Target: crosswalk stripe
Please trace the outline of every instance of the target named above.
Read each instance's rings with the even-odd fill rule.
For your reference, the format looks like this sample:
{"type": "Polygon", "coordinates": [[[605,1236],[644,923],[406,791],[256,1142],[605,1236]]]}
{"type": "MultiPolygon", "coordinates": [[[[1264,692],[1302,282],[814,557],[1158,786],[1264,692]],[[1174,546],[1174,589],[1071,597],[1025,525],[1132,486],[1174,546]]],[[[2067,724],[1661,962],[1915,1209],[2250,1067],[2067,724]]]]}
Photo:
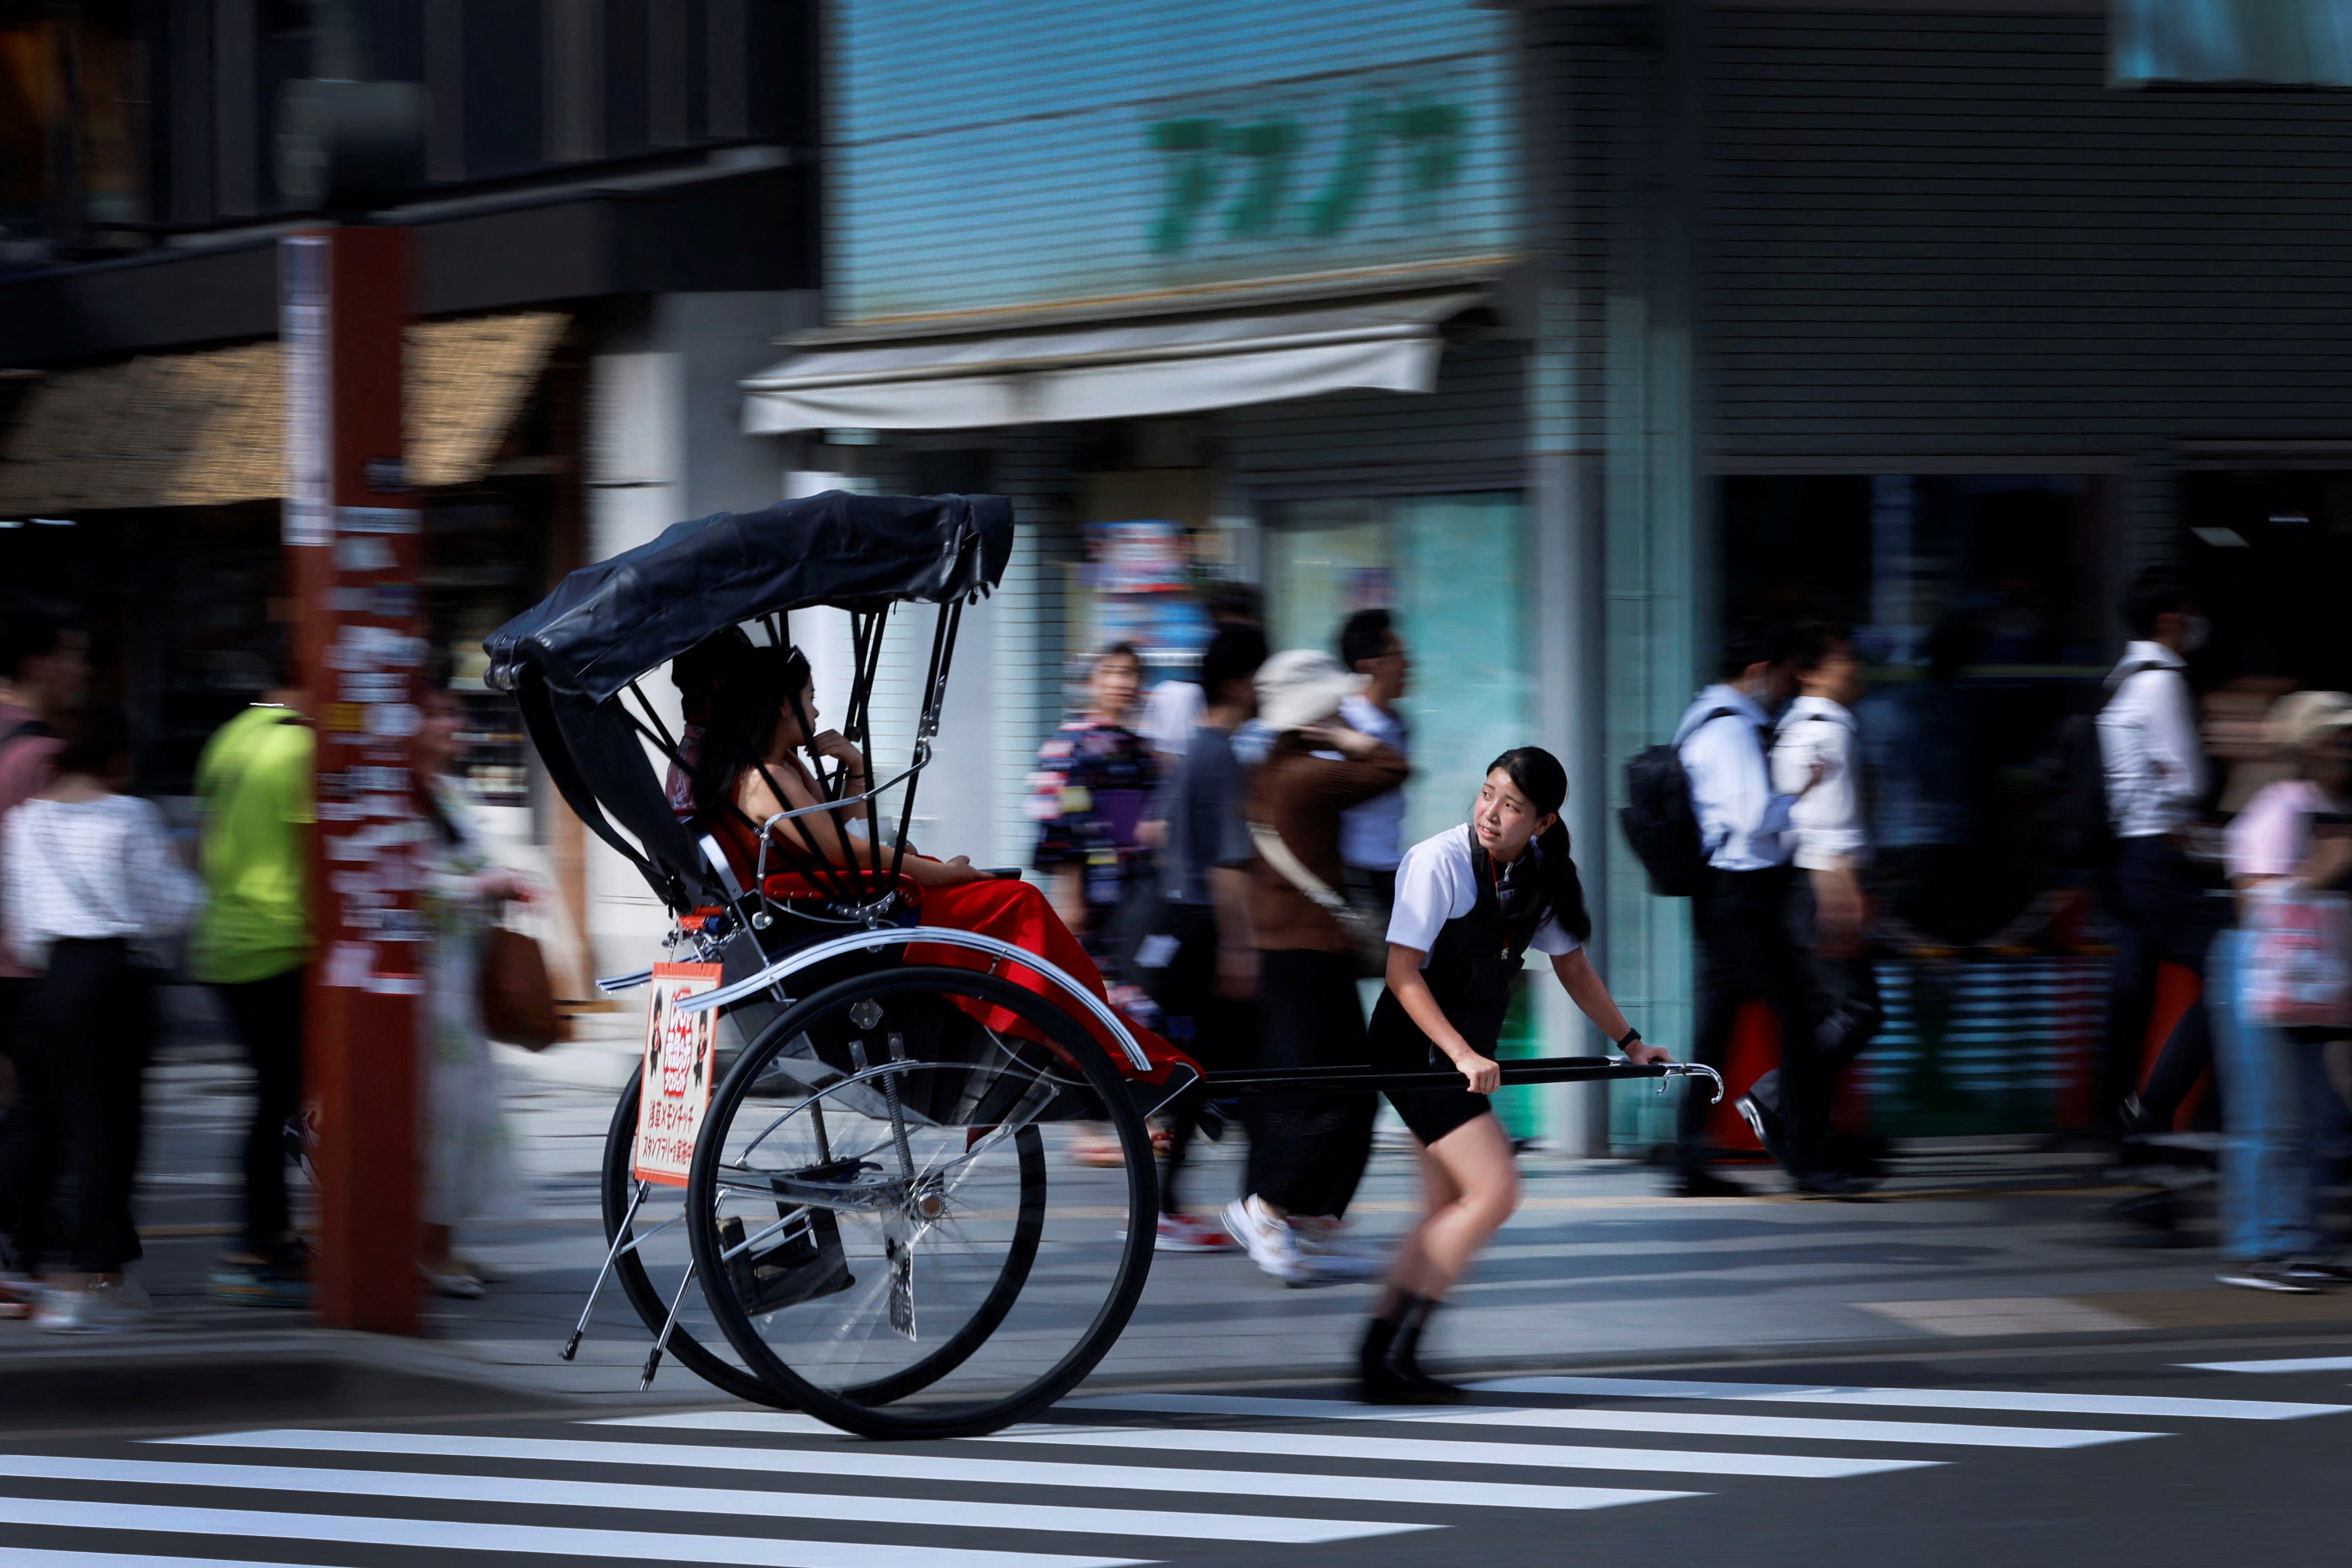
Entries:
{"type": "Polygon", "coordinates": [[[1479,1391],[1512,1394],[1571,1394],[1684,1399],[1718,1399],[1849,1405],[2121,1416],[2278,1420],[2352,1412],[2352,1405],[2143,1395],[1680,1382],[1660,1380],[1573,1377],[1528,1377],[1475,1384],[1479,1391]]]}
{"type": "Polygon", "coordinates": [[[320,1568],[320,1565],[225,1559],[35,1548],[11,1545],[5,1548],[5,1561],[10,1568],[320,1568]]]}
{"type": "MultiPolygon", "coordinates": [[[[1416,1503],[1447,1507],[1581,1510],[1690,1495],[1680,1492],[1481,1482],[1472,1489],[1455,1482],[1392,1476],[1349,1476],[1176,1468],[1098,1463],[961,1458],[893,1453],[887,1472],[894,1479],[1173,1492],[1195,1497],[1297,1498],[1346,1501],[1416,1503]]],[[[861,1478],[877,1473],[871,1447],[849,1450],[749,1448],[704,1445],[519,1438],[429,1434],[287,1430],[215,1435],[159,1440],[173,1445],[445,1458],[686,1467],[702,1470],[730,1469],[801,1476],[823,1474],[861,1478]]]]}
{"type": "Polygon", "coordinates": [[[2068,1448],[2158,1436],[2164,1434],[2126,1431],[1673,1412],[1468,1406],[1366,1406],[1333,1401],[1195,1394],[1144,1394],[1066,1402],[1058,1408],[1164,1414],[1202,1414],[1301,1419],[1394,1422],[1846,1442],[1886,1442],[1939,1446],[2068,1448]]]}
{"type": "Polygon", "coordinates": [[[1564,1445],[1440,1441],[1324,1433],[1114,1427],[1018,1426],[977,1441],[1364,1460],[1790,1478],[1832,1479],[1932,1466],[1941,1461],[1592,1447],[1564,1445]]]}
{"type": "Polygon", "coordinates": [[[931,1499],[696,1488],[508,1477],[315,1468],[227,1463],[0,1455],[0,1478],[195,1486],[412,1500],[731,1514],[752,1518],[1110,1534],[1137,1534],[1289,1544],[1320,1543],[1431,1529],[1429,1524],[965,1501],[931,1499]]]}
{"type": "MultiPolygon", "coordinates": [[[[1013,1427],[979,1440],[982,1444],[1065,1444],[1099,1448],[1166,1448],[1176,1453],[1263,1453],[1333,1460],[1406,1460],[1430,1465],[1518,1465],[1526,1469],[1656,1469],[1727,1477],[1791,1477],[1833,1480],[1846,1477],[1872,1477],[1888,1469],[1917,1469],[1944,1460],[1867,1460],[1804,1453],[1698,1453],[1682,1448],[1577,1448],[1568,1444],[1456,1444],[1396,1436],[1349,1436],[1296,1432],[1213,1432],[1214,1444],[1197,1444],[1196,1435],[1154,1427],[1013,1427]]],[[[640,1427],[683,1427],[698,1432],[801,1432],[786,1423],[808,1419],[770,1411],[690,1411],[680,1415],[625,1415],[615,1420],[640,1427]]],[[[1626,1502],[1685,1493],[1627,1493],[1626,1502]]],[[[1295,1398],[1267,1404],[1311,1404],[1295,1398]]]]}
{"type": "Polygon", "coordinates": [[[2352,1371],[2352,1356],[2336,1356],[2176,1364],[2187,1369],[2244,1373],[2278,1373],[2320,1372],[2352,1371]]]}
{"type": "Polygon", "coordinates": [[[1149,1559],[1023,1552],[957,1547],[919,1547],[854,1542],[813,1542],[633,1531],[172,1506],[127,1507],[120,1503],[7,1497],[5,1500],[7,1524],[234,1537],[264,1541],[312,1541],[439,1550],[466,1550],[733,1565],[737,1568],[1142,1568],[1149,1559]]]}

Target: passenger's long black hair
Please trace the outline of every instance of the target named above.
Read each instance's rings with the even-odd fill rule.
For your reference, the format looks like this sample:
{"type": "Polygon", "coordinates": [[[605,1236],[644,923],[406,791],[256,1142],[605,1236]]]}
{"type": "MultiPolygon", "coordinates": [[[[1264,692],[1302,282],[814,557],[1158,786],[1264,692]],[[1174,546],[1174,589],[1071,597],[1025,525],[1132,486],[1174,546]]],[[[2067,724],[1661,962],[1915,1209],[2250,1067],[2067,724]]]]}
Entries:
{"type": "Polygon", "coordinates": [[[711,688],[707,716],[695,754],[691,785],[696,812],[707,822],[716,822],[730,810],[735,780],[770,757],[783,707],[799,699],[811,684],[810,663],[796,647],[757,647],[740,649],[727,666],[725,679],[711,688]]]}
{"type": "Polygon", "coordinates": [[[1539,747],[1527,746],[1507,751],[1493,761],[1486,772],[1503,771],[1539,814],[1554,816],[1554,823],[1534,841],[1542,853],[1541,877],[1553,918],[1580,944],[1590,941],[1592,924],[1579,874],[1572,858],[1570,835],[1559,815],[1568,795],[1568,779],[1563,766],[1553,754],[1539,747]]]}

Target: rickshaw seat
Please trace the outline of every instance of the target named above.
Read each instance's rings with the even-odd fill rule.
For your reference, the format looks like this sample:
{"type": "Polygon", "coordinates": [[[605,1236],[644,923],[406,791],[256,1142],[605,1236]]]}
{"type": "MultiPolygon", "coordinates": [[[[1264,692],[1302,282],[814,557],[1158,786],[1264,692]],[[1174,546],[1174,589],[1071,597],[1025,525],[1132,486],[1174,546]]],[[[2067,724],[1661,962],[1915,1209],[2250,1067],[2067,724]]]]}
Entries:
{"type": "MultiPolygon", "coordinates": [[[[783,872],[768,874],[761,885],[766,899],[780,903],[836,901],[836,895],[801,872],[783,872]]],[[[909,910],[920,909],[923,889],[910,877],[902,872],[896,878],[896,889],[904,906],[909,910]]]]}

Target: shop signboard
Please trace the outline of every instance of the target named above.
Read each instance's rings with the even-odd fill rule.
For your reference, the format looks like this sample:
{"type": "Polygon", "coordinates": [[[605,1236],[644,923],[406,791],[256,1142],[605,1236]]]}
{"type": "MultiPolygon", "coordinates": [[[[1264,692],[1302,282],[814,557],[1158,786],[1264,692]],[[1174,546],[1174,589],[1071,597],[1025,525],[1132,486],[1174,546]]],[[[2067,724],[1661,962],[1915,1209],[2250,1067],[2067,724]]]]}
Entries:
{"type": "Polygon", "coordinates": [[[636,1180],[674,1186],[686,1186],[699,1127],[709,1106],[715,1075],[718,1013],[715,1009],[688,1013],[677,1006],[681,999],[718,988],[723,979],[721,965],[672,963],[655,966],[651,985],[633,1166],[636,1180]]]}
{"type": "Polygon", "coordinates": [[[1505,266],[1520,247],[1509,18],[1463,0],[1360,0],[1319,22],[1294,8],[1162,8],[1147,17],[1076,0],[1038,0],[1024,28],[1004,29],[1000,10],[962,0],[860,0],[843,8],[840,58],[845,85],[827,155],[842,191],[828,268],[828,308],[841,323],[1142,297],[1166,290],[1425,267],[1472,269],[1505,266]],[[986,95],[908,93],[900,84],[929,70],[943,79],[976,73],[992,84],[986,95]]]}

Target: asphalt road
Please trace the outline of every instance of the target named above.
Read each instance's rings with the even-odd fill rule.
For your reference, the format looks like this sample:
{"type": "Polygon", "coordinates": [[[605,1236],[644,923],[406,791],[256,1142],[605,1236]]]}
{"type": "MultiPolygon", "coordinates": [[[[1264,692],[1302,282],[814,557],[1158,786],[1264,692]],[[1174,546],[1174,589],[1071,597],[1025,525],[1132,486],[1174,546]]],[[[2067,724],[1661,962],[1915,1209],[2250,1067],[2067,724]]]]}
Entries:
{"type": "Polygon", "coordinates": [[[0,1445],[0,1561],[14,1568],[159,1568],[228,1563],[388,1568],[666,1562],[830,1568],[1056,1568],[1149,1562],[1236,1568],[1382,1568],[1385,1564],[1780,1565],[2190,1564],[2330,1560],[2342,1547],[2345,1477],[2352,1472],[2352,1340],[2190,1342],[2029,1352],[1955,1352],[1895,1361],[1684,1366],[1489,1385],[1472,1407],[1369,1411],[1307,1385],[1094,1394],[1066,1403],[1045,1423],[977,1441],[876,1446],[748,1406],[656,1414],[415,1418],[318,1426],[13,1439],[0,1445]],[[2207,1370],[2181,1363],[2254,1363],[2245,1370],[2207,1370]]]}

